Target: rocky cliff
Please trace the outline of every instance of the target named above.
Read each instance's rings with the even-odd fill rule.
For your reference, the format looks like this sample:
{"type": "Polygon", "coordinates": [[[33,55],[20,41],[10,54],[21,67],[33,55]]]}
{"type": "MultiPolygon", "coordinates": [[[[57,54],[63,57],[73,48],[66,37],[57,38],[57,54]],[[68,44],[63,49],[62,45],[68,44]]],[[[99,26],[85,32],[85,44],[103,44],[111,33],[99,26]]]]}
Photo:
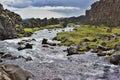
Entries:
{"type": "Polygon", "coordinates": [[[120,26],[120,0],[102,0],[98,1],[94,3],[91,5],[91,9],[86,11],[86,13],[87,23],[97,25],[102,25],[100,24],[106,25],[112,27],[116,26],[120,26]]]}
{"type": "Polygon", "coordinates": [[[17,14],[6,9],[4,9],[2,4],[0,4],[0,40],[8,39],[13,38],[19,37],[18,36],[18,34],[23,33],[22,25],[22,21],[21,17],[17,14]]]}

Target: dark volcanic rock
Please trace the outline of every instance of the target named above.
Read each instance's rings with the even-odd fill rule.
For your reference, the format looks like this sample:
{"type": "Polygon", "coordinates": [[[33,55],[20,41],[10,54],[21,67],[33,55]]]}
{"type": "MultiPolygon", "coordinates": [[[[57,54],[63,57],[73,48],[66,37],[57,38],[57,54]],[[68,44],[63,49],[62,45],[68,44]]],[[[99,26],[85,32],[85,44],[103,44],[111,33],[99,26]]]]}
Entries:
{"type": "Polygon", "coordinates": [[[87,23],[95,25],[102,25],[103,24],[111,27],[118,26],[120,25],[120,0],[100,0],[96,2],[91,5],[91,9],[86,11],[86,13],[87,23]]]}
{"type": "Polygon", "coordinates": [[[78,51],[78,47],[76,46],[72,46],[68,48],[67,49],[67,54],[68,52],[67,56],[73,55],[76,54],[84,54],[84,52],[80,52],[78,51]]]}
{"type": "Polygon", "coordinates": [[[120,54],[115,54],[117,55],[112,55],[110,58],[110,63],[117,65],[120,64],[120,54]]]}
{"type": "Polygon", "coordinates": [[[63,80],[60,78],[53,78],[55,79],[51,79],[54,80],[63,80]]]}
{"type": "Polygon", "coordinates": [[[118,45],[115,45],[115,50],[120,50],[120,44],[116,44],[118,45]]]}
{"type": "MultiPolygon", "coordinates": [[[[32,49],[33,48],[32,44],[26,43],[27,44],[22,44],[26,46],[21,46],[21,44],[18,48],[18,50],[28,49],[32,49]]],[[[20,43],[19,42],[19,44],[20,44],[20,43]]]]}
{"type": "Polygon", "coordinates": [[[4,55],[0,58],[6,59],[10,59],[11,60],[16,59],[18,58],[9,54],[6,54],[4,55]]]}
{"type": "Polygon", "coordinates": [[[18,37],[18,34],[23,33],[24,33],[23,29],[22,28],[22,21],[21,17],[17,14],[6,9],[5,10],[1,4],[0,5],[0,39],[2,40],[11,38],[15,38],[18,37]]]}
{"type": "Polygon", "coordinates": [[[48,44],[47,41],[49,40],[44,38],[42,41],[42,44],[48,44]]]}

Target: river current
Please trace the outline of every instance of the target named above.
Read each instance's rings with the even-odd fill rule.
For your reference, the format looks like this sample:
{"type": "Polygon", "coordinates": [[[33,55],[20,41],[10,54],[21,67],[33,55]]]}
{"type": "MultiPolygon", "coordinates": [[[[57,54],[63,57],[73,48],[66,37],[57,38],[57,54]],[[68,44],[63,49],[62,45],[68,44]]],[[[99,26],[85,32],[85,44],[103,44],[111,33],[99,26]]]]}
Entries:
{"type": "Polygon", "coordinates": [[[87,52],[84,54],[78,55],[66,56],[68,52],[64,51],[68,48],[64,46],[56,46],[42,47],[42,42],[43,38],[45,38],[49,40],[49,42],[54,42],[59,43],[59,41],[52,41],[52,38],[54,38],[58,32],[65,31],[72,31],[73,29],[73,27],[67,27],[65,28],[53,29],[47,30],[49,29],[39,30],[41,31],[36,31],[32,36],[28,37],[21,38],[17,39],[13,39],[2,41],[0,41],[0,50],[12,55],[17,56],[31,57],[34,60],[30,61],[26,61],[25,59],[21,58],[13,60],[6,60],[6,59],[0,64],[14,64],[18,65],[26,70],[31,72],[34,76],[31,80],[120,80],[120,67],[110,64],[107,58],[108,57],[98,57],[95,53],[87,52]],[[18,51],[17,47],[18,45],[17,43],[23,40],[27,40],[28,39],[36,39],[28,43],[33,44],[33,49],[23,49],[25,50],[18,51]]]}

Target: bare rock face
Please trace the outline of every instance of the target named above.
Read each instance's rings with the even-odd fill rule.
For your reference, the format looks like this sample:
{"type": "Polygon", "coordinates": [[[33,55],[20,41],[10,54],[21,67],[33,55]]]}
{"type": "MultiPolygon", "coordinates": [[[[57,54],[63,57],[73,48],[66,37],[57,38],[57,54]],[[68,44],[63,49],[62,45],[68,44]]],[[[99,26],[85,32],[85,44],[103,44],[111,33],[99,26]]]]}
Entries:
{"type": "Polygon", "coordinates": [[[3,8],[3,5],[0,4],[0,39],[2,40],[7,39],[14,38],[18,37],[18,34],[23,33],[24,33],[22,27],[22,21],[21,17],[17,14],[8,10],[3,8]]]}
{"type": "Polygon", "coordinates": [[[9,65],[1,65],[0,68],[0,80],[27,80],[31,77],[34,76],[29,72],[25,71],[18,66],[16,65],[11,65],[7,64],[9,65]]]}
{"type": "Polygon", "coordinates": [[[95,25],[103,25],[101,24],[106,25],[112,27],[120,26],[120,0],[101,0],[99,1],[98,1],[94,3],[91,5],[91,9],[86,11],[86,13],[87,23],[95,25]]]}

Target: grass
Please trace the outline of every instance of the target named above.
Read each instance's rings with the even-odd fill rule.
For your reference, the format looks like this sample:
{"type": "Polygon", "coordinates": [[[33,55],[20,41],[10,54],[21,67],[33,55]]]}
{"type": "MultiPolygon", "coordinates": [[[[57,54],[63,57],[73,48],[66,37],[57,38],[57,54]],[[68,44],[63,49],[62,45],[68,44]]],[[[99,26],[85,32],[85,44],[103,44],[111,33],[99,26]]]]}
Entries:
{"type": "Polygon", "coordinates": [[[59,24],[55,24],[57,25],[48,25],[44,27],[40,27],[30,28],[24,28],[24,30],[25,34],[18,34],[19,37],[23,37],[27,34],[32,34],[36,31],[46,29],[50,29],[57,28],[61,28],[63,27],[59,24]]]}
{"type": "Polygon", "coordinates": [[[34,33],[36,31],[41,30],[43,29],[38,27],[36,28],[24,28],[24,31],[27,33],[34,33]]]}
{"type": "Polygon", "coordinates": [[[25,36],[25,34],[18,34],[18,35],[20,38],[25,36]]]}
{"type": "Polygon", "coordinates": [[[120,40],[119,36],[118,39],[114,40],[115,39],[107,40],[106,38],[113,35],[117,33],[118,34],[120,34],[120,28],[112,28],[112,32],[109,32],[106,30],[111,29],[109,27],[105,26],[97,26],[83,25],[83,26],[75,28],[74,31],[65,32],[61,32],[57,34],[56,39],[62,42],[61,43],[61,44],[66,46],[70,46],[72,44],[80,44],[84,45],[84,48],[79,49],[82,50],[86,49],[85,46],[95,47],[103,43],[106,43],[105,47],[109,47],[114,48],[116,44],[120,44],[120,40]],[[104,38],[102,38],[97,35],[101,35],[106,37],[104,38]],[[86,39],[90,41],[85,41],[86,39]],[[97,39],[97,41],[93,41],[96,39],[97,39]]]}
{"type": "Polygon", "coordinates": [[[30,28],[24,28],[24,31],[28,33],[34,33],[36,31],[46,29],[47,29],[60,28],[61,28],[61,25],[59,24],[55,25],[48,25],[44,27],[40,27],[30,28]]]}

